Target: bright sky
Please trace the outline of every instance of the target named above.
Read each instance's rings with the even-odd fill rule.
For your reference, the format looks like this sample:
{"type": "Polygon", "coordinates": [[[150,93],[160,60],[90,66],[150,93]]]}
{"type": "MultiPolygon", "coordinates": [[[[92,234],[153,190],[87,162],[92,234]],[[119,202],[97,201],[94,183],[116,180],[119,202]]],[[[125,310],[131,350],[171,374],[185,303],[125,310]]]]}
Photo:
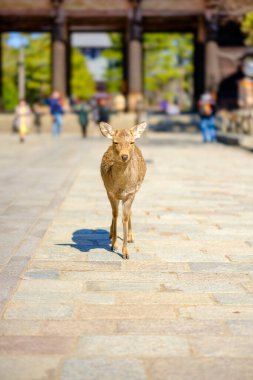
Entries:
{"type": "MultiPolygon", "coordinates": [[[[18,48],[22,45],[25,45],[27,42],[27,40],[25,36],[18,32],[10,32],[9,35],[8,44],[16,48],[18,48]]],[[[31,34],[33,38],[37,38],[40,37],[41,33],[33,33],[31,34]]]]}

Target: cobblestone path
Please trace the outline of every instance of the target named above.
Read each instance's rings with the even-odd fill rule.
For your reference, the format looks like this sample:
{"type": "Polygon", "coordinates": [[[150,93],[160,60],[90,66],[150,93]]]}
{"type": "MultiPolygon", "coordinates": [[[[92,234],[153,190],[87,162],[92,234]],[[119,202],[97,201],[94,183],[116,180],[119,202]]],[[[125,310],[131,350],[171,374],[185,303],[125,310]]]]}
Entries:
{"type": "MultiPolygon", "coordinates": [[[[139,142],[149,167],[145,182],[134,203],[133,215],[135,243],[129,246],[130,260],[124,262],[119,254],[110,251],[108,232],[111,217],[109,203],[100,178],[99,167],[101,157],[110,141],[94,137],[86,141],[73,136],[53,140],[48,136],[31,136],[25,145],[18,145],[14,136],[0,136],[0,221],[1,225],[0,282],[0,380],[7,380],[218,380],[253,380],[253,154],[239,149],[217,145],[201,145],[199,136],[158,134],[145,137],[139,142]]],[[[122,237],[121,217],[119,223],[119,237],[122,237]]]]}

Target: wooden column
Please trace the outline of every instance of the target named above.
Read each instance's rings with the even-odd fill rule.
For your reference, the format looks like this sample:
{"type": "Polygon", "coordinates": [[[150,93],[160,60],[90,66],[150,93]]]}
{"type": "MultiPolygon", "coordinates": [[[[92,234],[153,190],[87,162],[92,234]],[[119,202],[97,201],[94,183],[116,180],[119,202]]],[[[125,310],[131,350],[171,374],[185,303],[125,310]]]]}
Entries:
{"type": "Polygon", "coordinates": [[[135,111],[136,109],[137,102],[143,98],[143,78],[142,47],[142,36],[141,19],[140,0],[133,0],[132,3],[132,11],[129,19],[128,42],[128,109],[131,111],[135,111]]]}
{"type": "Polygon", "coordinates": [[[205,52],[205,87],[206,91],[217,92],[218,86],[220,82],[220,70],[219,57],[218,52],[219,54],[219,48],[217,40],[218,36],[218,20],[216,15],[212,15],[207,18],[207,36],[205,52]]]}
{"type": "Polygon", "coordinates": [[[0,111],[4,110],[3,109],[3,71],[2,48],[2,33],[0,33],[0,111]]]}
{"type": "Polygon", "coordinates": [[[195,35],[195,39],[194,62],[194,99],[195,103],[193,106],[194,109],[197,109],[198,100],[203,93],[205,89],[205,40],[206,36],[205,21],[203,17],[199,17],[197,31],[195,35]]]}
{"type": "Polygon", "coordinates": [[[55,12],[55,16],[53,25],[52,40],[52,84],[53,90],[60,91],[61,95],[66,96],[67,90],[67,41],[68,37],[66,21],[64,11],[60,1],[55,1],[54,4],[55,12]]]}
{"type": "Polygon", "coordinates": [[[25,65],[25,54],[24,47],[22,44],[19,48],[18,67],[18,90],[19,100],[21,99],[25,99],[26,97],[26,84],[25,65]]]}

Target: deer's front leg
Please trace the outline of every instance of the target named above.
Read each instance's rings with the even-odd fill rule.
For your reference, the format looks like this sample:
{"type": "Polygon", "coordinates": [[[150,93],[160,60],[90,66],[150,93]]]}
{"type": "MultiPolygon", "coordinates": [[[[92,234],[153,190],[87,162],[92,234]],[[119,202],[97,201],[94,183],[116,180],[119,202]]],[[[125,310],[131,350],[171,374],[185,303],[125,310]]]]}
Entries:
{"type": "Polygon", "coordinates": [[[112,210],[112,221],[110,231],[110,237],[112,241],[112,249],[113,251],[117,251],[118,247],[117,240],[117,226],[118,208],[119,202],[118,200],[113,198],[112,196],[108,194],[109,199],[111,204],[112,210]]]}
{"type": "Polygon", "coordinates": [[[134,242],[134,238],[132,230],[132,220],[131,222],[132,216],[132,211],[130,211],[129,219],[128,224],[128,243],[132,243],[134,242]]]}
{"type": "Polygon", "coordinates": [[[134,197],[131,197],[124,201],[123,202],[123,221],[122,219],[123,225],[123,246],[122,251],[124,260],[125,259],[129,259],[127,244],[128,238],[128,227],[129,221],[131,214],[131,208],[134,197]]]}

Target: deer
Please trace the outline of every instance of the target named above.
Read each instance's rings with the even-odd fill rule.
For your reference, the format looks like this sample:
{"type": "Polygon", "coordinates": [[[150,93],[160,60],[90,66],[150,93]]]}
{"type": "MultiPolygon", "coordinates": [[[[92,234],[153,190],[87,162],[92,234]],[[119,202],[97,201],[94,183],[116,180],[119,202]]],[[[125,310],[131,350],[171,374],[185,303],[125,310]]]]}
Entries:
{"type": "Polygon", "coordinates": [[[118,248],[117,237],[117,223],[119,202],[122,201],[123,210],[122,211],[123,235],[123,240],[122,255],[123,259],[129,259],[127,243],[133,243],[134,239],[132,229],[132,212],[131,210],[135,195],[140,188],[146,173],[146,164],[141,151],[135,143],[135,140],[141,137],[146,127],[147,123],[143,122],[135,126],[129,130],[125,129],[116,130],[110,125],[102,121],[99,125],[102,135],[107,138],[112,140],[112,145],[107,149],[102,158],[100,170],[102,178],[112,210],[112,220],[110,230],[111,247],[112,251],[117,252],[118,248]]]}

